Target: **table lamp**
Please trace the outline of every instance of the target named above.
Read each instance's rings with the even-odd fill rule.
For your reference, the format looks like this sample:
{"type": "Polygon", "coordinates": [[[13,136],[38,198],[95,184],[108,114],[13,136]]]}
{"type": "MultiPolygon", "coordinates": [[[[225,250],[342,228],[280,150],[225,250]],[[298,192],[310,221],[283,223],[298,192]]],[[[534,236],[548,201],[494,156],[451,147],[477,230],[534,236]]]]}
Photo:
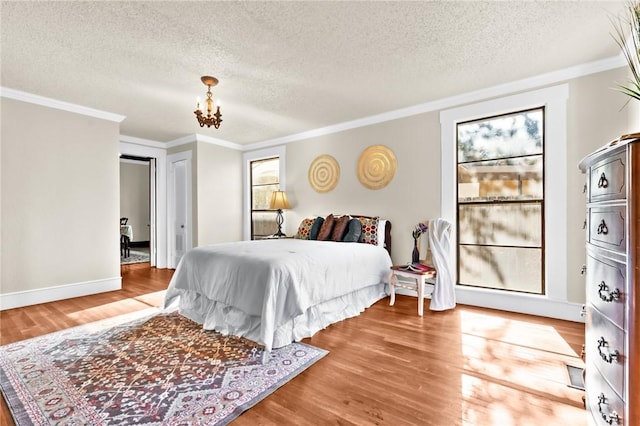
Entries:
{"type": "Polygon", "coordinates": [[[275,237],[282,237],[287,236],[282,232],[281,227],[283,223],[283,215],[282,213],[283,209],[289,209],[290,207],[288,200],[284,191],[274,191],[271,198],[270,209],[277,210],[276,222],[278,225],[278,232],[273,235],[275,237]]]}

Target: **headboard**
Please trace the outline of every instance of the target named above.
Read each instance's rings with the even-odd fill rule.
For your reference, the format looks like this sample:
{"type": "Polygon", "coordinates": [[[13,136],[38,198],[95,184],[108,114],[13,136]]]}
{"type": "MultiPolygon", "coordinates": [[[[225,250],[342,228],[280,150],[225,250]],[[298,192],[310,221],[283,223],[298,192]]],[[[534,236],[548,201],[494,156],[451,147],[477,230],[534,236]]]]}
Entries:
{"type": "Polygon", "coordinates": [[[392,238],[391,235],[392,223],[388,220],[386,220],[386,224],[384,232],[385,232],[385,248],[388,252],[391,257],[392,238]]]}

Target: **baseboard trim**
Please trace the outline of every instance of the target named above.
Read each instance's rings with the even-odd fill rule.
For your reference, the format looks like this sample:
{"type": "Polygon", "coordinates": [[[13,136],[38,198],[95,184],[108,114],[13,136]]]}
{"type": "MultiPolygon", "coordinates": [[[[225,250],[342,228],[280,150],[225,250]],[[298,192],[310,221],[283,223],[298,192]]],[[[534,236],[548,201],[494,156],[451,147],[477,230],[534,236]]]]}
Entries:
{"type": "MultiPolygon", "coordinates": [[[[552,300],[544,296],[533,295],[520,293],[509,293],[500,291],[458,286],[456,289],[456,301],[460,304],[475,306],[511,312],[533,315],[570,321],[577,322],[586,322],[582,313],[584,305],[571,302],[552,300]]],[[[395,294],[399,294],[417,297],[416,293],[409,290],[402,289],[398,289],[395,294]]],[[[425,288],[425,293],[429,299],[433,289],[433,285],[427,284],[425,288]]]]}
{"type": "Polygon", "coordinates": [[[150,247],[150,242],[148,241],[130,241],[129,244],[130,247],[150,247]]]}
{"type": "Polygon", "coordinates": [[[78,297],[118,290],[122,289],[122,281],[121,277],[116,277],[104,279],[63,285],[39,289],[2,294],[0,294],[0,311],[10,309],[78,297]]]}

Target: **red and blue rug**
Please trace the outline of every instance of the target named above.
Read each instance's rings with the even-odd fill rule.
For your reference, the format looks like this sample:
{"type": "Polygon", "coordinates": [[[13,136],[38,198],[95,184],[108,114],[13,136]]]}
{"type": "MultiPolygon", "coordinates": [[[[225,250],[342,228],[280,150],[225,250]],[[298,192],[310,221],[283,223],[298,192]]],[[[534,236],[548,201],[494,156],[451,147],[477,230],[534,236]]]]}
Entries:
{"type": "Polygon", "coordinates": [[[0,387],[17,425],[129,425],[133,424],[156,425],[225,425],[324,356],[328,352],[303,343],[296,343],[271,351],[266,362],[262,364],[263,348],[252,341],[209,331],[177,313],[156,313],[136,320],[118,318],[73,328],[0,347],[0,387]]]}

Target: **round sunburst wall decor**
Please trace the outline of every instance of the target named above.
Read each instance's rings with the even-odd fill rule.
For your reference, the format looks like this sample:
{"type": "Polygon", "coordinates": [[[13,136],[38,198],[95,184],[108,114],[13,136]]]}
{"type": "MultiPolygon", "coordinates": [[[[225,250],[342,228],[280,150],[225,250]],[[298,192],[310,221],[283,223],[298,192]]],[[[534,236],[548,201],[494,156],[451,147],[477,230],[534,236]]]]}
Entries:
{"type": "Polygon", "coordinates": [[[320,193],[324,193],[329,192],[335,188],[338,182],[340,174],[340,168],[335,158],[329,155],[320,155],[312,161],[308,171],[308,179],[311,186],[314,190],[320,193]]]}
{"type": "Polygon", "coordinates": [[[389,184],[393,178],[395,174],[397,166],[397,161],[395,156],[391,149],[383,145],[374,145],[365,149],[360,156],[357,166],[357,175],[359,180],[365,187],[375,190],[383,188],[389,184]]]}

